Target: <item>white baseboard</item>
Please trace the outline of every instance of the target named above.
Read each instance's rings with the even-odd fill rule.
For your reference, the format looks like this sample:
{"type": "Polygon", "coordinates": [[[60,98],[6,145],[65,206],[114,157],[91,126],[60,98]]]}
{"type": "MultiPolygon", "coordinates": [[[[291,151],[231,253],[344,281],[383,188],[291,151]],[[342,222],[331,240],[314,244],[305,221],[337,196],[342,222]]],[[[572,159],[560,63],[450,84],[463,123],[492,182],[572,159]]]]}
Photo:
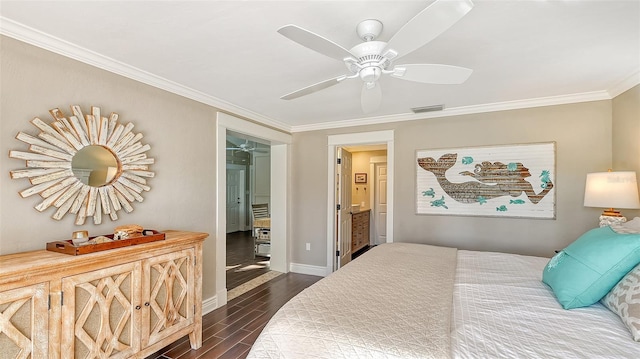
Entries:
{"type": "Polygon", "coordinates": [[[203,300],[202,307],[202,316],[226,304],[227,302],[227,292],[226,288],[216,293],[218,294],[214,296],[203,300]]]}
{"type": "Polygon", "coordinates": [[[331,270],[326,267],[294,263],[290,263],[290,271],[296,273],[309,275],[320,276],[324,277],[331,273],[331,270]]]}
{"type": "Polygon", "coordinates": [[[202,307],[202,314],[204,317],[204,315],[209,313],[218,308],[218,303],[217,296],[213,296],[213,297],[206,299],[203,300],[202,307]]]}

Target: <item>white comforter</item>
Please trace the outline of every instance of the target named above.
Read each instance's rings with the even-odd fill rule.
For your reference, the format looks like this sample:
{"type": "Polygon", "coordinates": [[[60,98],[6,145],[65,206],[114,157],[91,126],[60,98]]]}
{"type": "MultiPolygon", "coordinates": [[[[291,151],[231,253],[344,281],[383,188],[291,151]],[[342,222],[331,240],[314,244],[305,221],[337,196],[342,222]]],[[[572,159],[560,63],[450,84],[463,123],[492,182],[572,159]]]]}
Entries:
{"type": "Polygon", "coordinates": [[[640,343],[633,341],[629,332],[616,315],[598,303],[588,308],[564,310],[556,301],[550,289],[541,282],[541,275],[548,258],[485,252],[457,251],[457,267],[451,268],[451,259],[456,257],[455,249],[412,244],[396,243],[378,246],[330,276],[321,280],[292,299],[273,317],[253,346],[248,358],[325,358],[329,359],[352,358],[483,358],[640,358],[640,343]],[[453,301],[453,311],[448,310],[453,301]]]}
{"type": "Polygon", "coordinates": [[[455,358],[613,358],[640,358],[640,343],[634,341],[619,317],[599,303],[586,308],[566,310],[559,305],[550,289],[541,282],[542,271],[549,259],[545,258],[499,253],[467,251],[459,250],[458,255],[458,264],[454,294],[454,309],[452,327],[452,353],[455,358]]]}
{"type": "Polygon", "coordinates": [[[324,358],[329,359],[352,358],[448,358],[450,350],[450,330],[451,308],[456,261],[456,249],[413,244],[398,243],[382,245],[374,248],[361,257],[303,291],[282,307],[270,321],[252,347],[249,358],[324,358]]]}

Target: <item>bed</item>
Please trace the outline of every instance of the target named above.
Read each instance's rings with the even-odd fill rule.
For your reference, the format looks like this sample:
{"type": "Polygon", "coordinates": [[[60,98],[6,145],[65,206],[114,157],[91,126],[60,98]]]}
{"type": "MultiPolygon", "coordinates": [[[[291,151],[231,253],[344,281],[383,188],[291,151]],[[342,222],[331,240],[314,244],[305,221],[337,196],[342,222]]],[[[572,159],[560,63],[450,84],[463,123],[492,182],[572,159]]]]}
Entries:
{"type": "Polygon", "coordinates": [[[633,340],[628,329],[616,314],[599,303],[583,308],[564,310],[548,286],[541,282],[542,272],[550,258],[534,257],[500,253],[468,251],[420,244],[392,243],[375,247],[341,269],[304,290],[281,308],[271,319],[253,345],[248,358],[517,358],[640,358],[640,343],[633,340]]]}

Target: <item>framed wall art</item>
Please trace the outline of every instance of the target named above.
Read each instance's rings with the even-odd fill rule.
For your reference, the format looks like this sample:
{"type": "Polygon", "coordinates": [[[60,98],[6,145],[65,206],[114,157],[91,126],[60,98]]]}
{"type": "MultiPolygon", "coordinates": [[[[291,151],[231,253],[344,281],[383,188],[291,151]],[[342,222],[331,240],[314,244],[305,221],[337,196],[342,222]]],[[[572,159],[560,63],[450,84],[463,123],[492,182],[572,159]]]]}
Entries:
{"type": "Polygon", "coordinates": [[[367,173],[355,173],[354,178],[355,183],[361,183],[359,184],[367,183],[367,173]]]}
{"type": "Polygon", "coordinates": [[[416,214],[507,217],[555,219],[555,142],[542,143],[425,150],[416,150],[416,214]]]}

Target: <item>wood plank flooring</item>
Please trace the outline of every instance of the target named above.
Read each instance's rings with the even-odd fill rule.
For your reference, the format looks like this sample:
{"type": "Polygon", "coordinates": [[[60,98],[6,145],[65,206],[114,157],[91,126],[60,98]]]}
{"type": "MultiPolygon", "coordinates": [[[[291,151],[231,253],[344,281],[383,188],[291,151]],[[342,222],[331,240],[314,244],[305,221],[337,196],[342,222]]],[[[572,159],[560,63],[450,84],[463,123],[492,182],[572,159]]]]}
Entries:
{"type": "Polygon", "coordinates": [[[187,336],[161,350],[146,359],[184,359],[245,358],[254,342],[268,321],[282,305],[304,289],[321,279],[321,277],[292,273],[280,276],[253,289],[228,302],[225,306],[219,308],[203,316],[203,346],[197,350],[191,350],[187,336]]]}
{"type": "Polygon", "coordinates": [[[230,290],[259,276],[266,273],[270,270],[270,257],[255,256],[255,259],[253,255],[254,247],[254,242],[250,231],[241,231],[226,234],[226,256],[227,260],[226,265],[227,270],[226,275],[227,289],[230,290]]]}

